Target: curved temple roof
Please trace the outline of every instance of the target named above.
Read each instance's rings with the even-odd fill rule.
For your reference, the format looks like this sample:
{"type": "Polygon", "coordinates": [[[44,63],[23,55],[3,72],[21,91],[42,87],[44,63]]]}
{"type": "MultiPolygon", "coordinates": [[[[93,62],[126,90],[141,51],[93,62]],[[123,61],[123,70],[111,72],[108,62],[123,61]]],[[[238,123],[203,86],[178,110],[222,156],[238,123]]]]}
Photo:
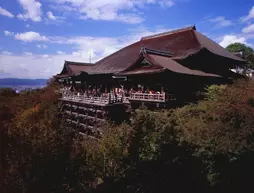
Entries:
{"type": "Polygon", "coordinates": [[[147,60],[156,65],[162,66],[163,67],[173,72],[178,73],[186,74],[190,75],[203,76],[222,77],[220,76],[215,74],[207,73],[197,70],[193,70],[188,68],[184,66],[183,66],[172,59],[171,58],[157,55],[149,55],[149,54],[146,56],[147,60]]]}
{"type": "Polygon", "coordinates": [[[87,72],[91,66],[94,64],[88,63],[84,63],[68,61],[65,61],[64,66],[61,72],[57,77],[59,77],[59,78],[64,75],[75,76],[79,75],[83,72],[87,72]]]}
{"type": "Polygon", "coordinates": [[[146,59],[150,65],[137,68],[134,67],[135,63],[129,68],[122,72],[118,73],[120,75],[131,75],[142,74],[159,73],[168,70],[175,73],[185,74],[199,76],[222,77],[219,75],[208,73],[207,73],[197,70],[193,70],[183,66],[169,57],[161,55],[152,54],[148,54],[144,53],[145,54],[141,54],[137,60],[136,59],[137,63],[143,59],[146,59]]]}
{"type": "Polygon", "coordinates": [[[179,70],[187,74],[192,74],[208,76],[213,74],[206,73],[199,71],[190,69],[179,64],[174,60],[181,60],[199,52],[204,49],[208,50],[211,53],[224,58],[228,58],[231,63],[238,64],[246,62],[241,58],[231,53],[210,39],[196,31],[195,25],[191,27],[181,29],[158,34],[141,38],[142,39],[108,56],[99,61],[94,64],[86,63],[81,63],[66,61],[63,69],[60,74],[67,74],[71,76],[79,75],[82,71],[83,72],[93,75],[94,74],[115,74],[126,71],[129,67],[133,65],[139,57],[141,51],[145,48],[150,48],[146,50],[157,52],[160,56],[151,56],[147,55],[148,59],[153,60],[154,63],[161,63],[157,65],[171,65],[163,67],[171,70],[180,73],[179,70]],[[163,57],[162,55],[167,56],[169,57],[163,57]]]}
{"type": "Polygon", "coordinates": [[[158,50],[172,54],[172,59],[182,59],[186,58],[191,55],[198,53],[200,50],[205,49],[214,54],[222,57],[227,58],[237,63],[241,63],[246,62],[241,58],[236,56],[225,49],[210,39],[198,32],[196,30],[195,26],[190,27],[168,32],[145,37],[141,38],[141,40],[130,45],[106,57],[99,61],[93,66],[89,69],[88,74],[100,74],[117,73],[125,70],[134,63],[136,59],[139,55],[140,51],[143,46],[151,49],[158,50]]]}

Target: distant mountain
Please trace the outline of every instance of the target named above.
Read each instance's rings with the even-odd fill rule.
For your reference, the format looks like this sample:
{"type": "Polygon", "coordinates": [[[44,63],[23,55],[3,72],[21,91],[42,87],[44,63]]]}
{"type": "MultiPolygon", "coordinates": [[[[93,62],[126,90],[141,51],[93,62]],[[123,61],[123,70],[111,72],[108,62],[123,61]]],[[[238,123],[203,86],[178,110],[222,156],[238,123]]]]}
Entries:
{"type": "Polygon", "coordinates": [[[47,82],[48,79],[26,79],[10,78],[3,78],[5,79],[0,79],[0,86],[24,86],[22,85],[31,86],[45,86],[47,82]]]}

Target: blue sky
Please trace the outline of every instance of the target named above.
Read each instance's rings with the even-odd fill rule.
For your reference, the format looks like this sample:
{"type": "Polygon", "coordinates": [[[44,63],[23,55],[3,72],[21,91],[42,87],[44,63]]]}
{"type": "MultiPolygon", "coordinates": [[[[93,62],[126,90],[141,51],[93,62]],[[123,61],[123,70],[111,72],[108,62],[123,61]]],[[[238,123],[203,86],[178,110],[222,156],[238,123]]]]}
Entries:
{"type": "Polygon", "coordinates": [[[139,39],[144,36],[167,31],[192,25],[196,25],[198,31],[206,35],[224,47],[231,43],[238,42],[244,43],[252,47],[254,46],[254,4],[253,0],[236,1],[228,0],[39,0],[0,0],[0,78],[8,77],[29,78],[48,78],[60,71],[65,60],[89,62],[89,56],[92,55],[92,63],[139,39]]]}

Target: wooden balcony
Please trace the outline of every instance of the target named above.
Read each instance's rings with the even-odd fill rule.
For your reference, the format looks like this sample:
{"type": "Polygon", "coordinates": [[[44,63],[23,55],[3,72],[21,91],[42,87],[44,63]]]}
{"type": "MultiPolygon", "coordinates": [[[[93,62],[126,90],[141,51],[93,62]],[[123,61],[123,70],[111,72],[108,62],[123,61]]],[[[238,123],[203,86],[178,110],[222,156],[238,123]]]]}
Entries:
{"type": "Polygon", "coordinates": [[[98,97],[90,96],[92,97],[84,96],[86,95],[75,94],[71,92],[65,92],[61,91],[62,95],[62,100],[77,102],[88,104],[92,104],[97,105],[104,106],[112,104],[116,104],[123,103],[128,104],[132,101],[148,102],[163,103],[167,102],[168,101],[175,101],[176,99],[175,95],[163,93],[164,94],[157,94],[137,93],[132,93],[127,97],[120,95],[115,96],[109,93],[107,94],[102,94],[102,96],[98,97]]]}
{"type": "Polygon", "coordinates": [[[76,94],[69,92],[65,93],[62,93],[62,100],[77,102],[88,104],[93,104],[97,105],[104,106],[112,104],[121,103],[123,102],[123,97],[118,95],[118,96],[114,97],[116,96],[109,94],[104,94],[103,96],[97,97],[92,96],[90,97],[84,95],[76,94]]]}
{"type": "Polygon", "coordinates": [[[139,101],[152,102],[165,103],[167,101],[171,101],[176,100],[175,96],[173,95],[166,95],[165,93],[161,94],[154,94],[138,93],[132,93],[131,95],[130,93],[129,101],[139,101]]]}

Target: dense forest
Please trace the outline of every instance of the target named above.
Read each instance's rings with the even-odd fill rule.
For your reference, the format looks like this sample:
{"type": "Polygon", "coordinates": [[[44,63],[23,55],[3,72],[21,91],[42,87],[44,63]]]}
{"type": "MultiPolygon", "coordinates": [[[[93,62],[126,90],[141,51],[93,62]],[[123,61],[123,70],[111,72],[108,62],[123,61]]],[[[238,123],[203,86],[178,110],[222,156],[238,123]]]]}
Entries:
{"type": "Polygon", "coordinates": [[[6,193],[83,193],[87,192],[136,193],[172,192],[176,193],[195,192],[205,193],[220,192],[253,192],[254,166],[254,81],[242,80],[228,86],[211,86],[207,88],[205,100],[195,104],[189,104],[180,108],[155,112],[144,109],[137,110],[132,116],[131,123],[125,123],[116,126],[109,122],[103,129],[104,133],[100,140],[89,139],[85,140],[77,134],[71,128],[67,128],[58,111],[58,102],[57,85],[49,85],[43,89],[23,92],[18,95],[10,89],[0,89],[0,118],[1,156],[0,169],[1,175],[0,184],[1,192],[6,193]]]}

